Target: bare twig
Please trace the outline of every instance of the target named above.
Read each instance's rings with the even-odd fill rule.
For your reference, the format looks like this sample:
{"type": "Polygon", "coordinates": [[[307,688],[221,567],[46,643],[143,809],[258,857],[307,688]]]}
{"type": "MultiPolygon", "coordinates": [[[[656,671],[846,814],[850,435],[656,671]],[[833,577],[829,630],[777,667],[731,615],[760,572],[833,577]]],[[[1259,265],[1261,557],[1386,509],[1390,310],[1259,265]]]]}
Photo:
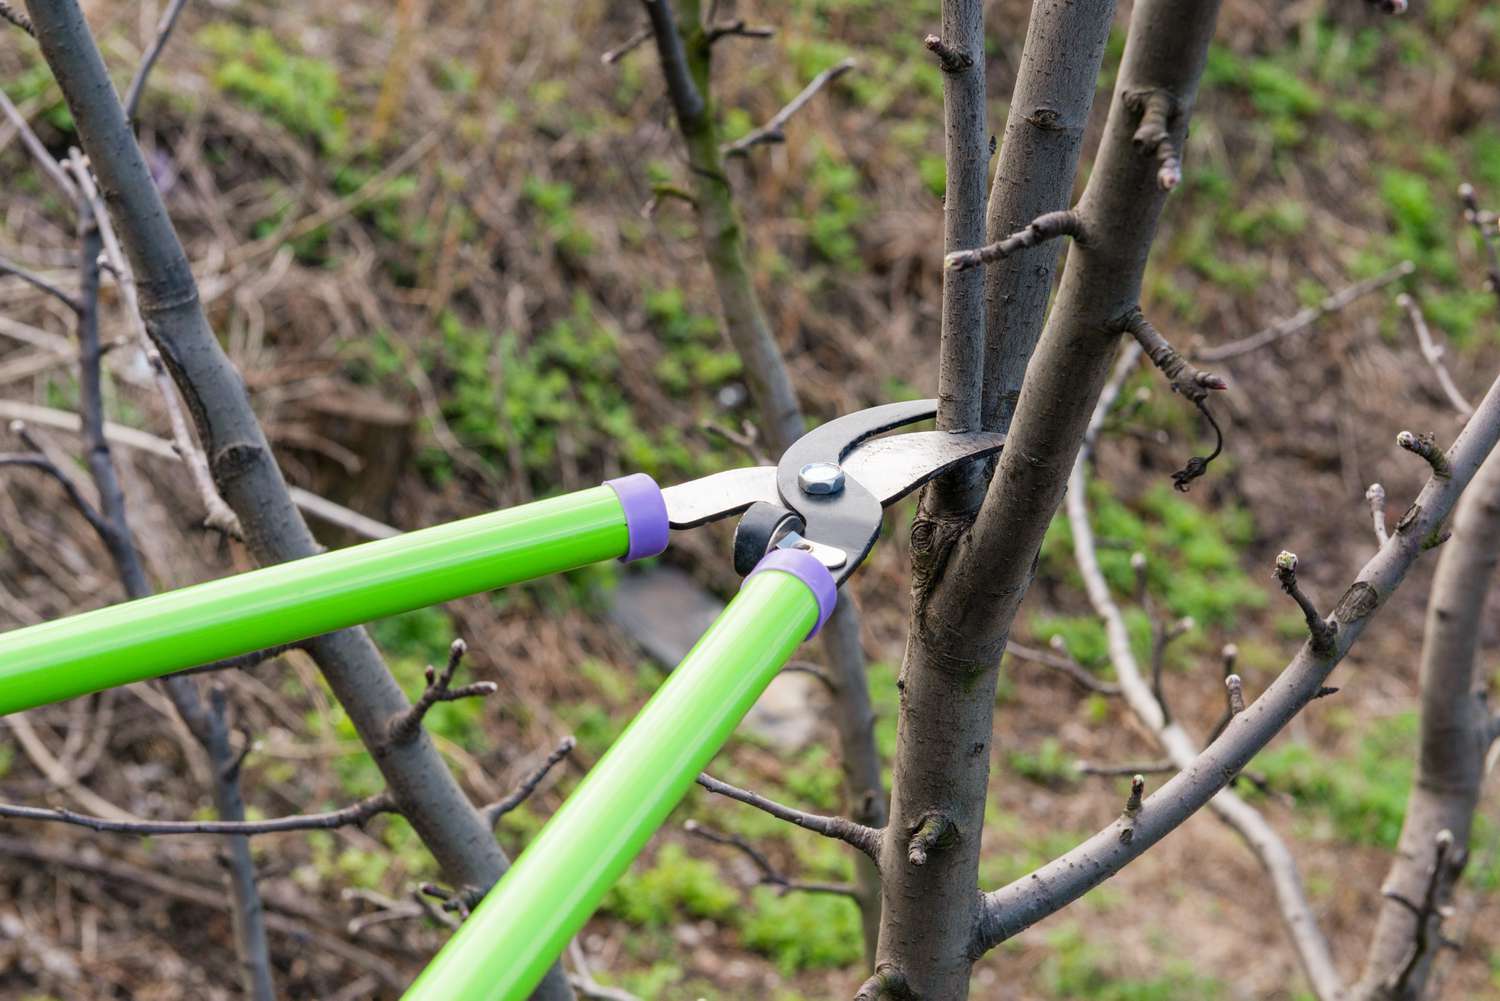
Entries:
{"type": "Polygon", "coordinates": [[[5,20],[19,28],[27,34],[34,36],[35,32],[30,20],[25,13],[14,8],[5,0],[0,0],[0,20],[5,20]]]}
{"type": "Polygon", "coordinates": [[[1275,560],[1274,575],[1285,593],[1297,603],[1306,620],[1314,649],[1324,653],[1331,649],[1337,627],[1336,621],[1323,618],[1311,600],[1300,588],[1296,575],[1298,556],[1288,551],[1282,551],[1275,560]]]}
{"type": "Polygon", "coordinates": [[[1144,776],[1140,774],[1134,774],[1131,779],[1130,791],[1126,804],[1119,821],[1120,825],[1119,838],[1122,843],[1128,843],[1134,838],[1134,827],[1135,819],[1140,812],[1145,784],[1144,776]]]}
{"type": "Polygon", "coordinates": [[[451,644],[447,663],[440,674],[429,664],[425,669],[426,686],[417,701],[390,725],[389,740],[394,744],[408,743],[417,736],[424,717],[434,704],[472,697],[486,697],[499,689],[495,682],[481,681],[454,688],[450,685],[467,649],[463,639],[455,639],[451,644]]]}
{"type": "Polygon", "coordinates": [[[1429,432],[1418,435],[1404,429],[1395,437],[1398,446],[1423,458],[1432,469],[1433,475],[1439,478],[1446,478],[1451,475],[1445,456],[1441,448],[1437,446],[1434,435],[1429,432]]]}
{"type": "Polygon", "coordinates": [[[307,830],[324,830],[361,824],[378,814],[396,812],[396,806],[387,793],[381,793],[344,808],[323,813],[291,816],[260,821],[127,821],[77,813],[71,810],[33,807],[11,804],[0,804],[0,817],[15,819],[62,823],[83,827],[100,832],[147,836],[176,835],[216,835],[247,836],[307,830]]]}
{"type": "Polygon", "coordinates": [[[578,940],[574,938],[568,945],[568,954],[575,971],[568,976],[569,981],[582,997],[599,1001],[641,1001],[643,1000],[625,990],[600,984],[594,979],[591,966],[578,940]]]}
{"type": "MultiPolygon", "coordinates": [[[[1060,654],[1053,654],[1007,640],[1005,651],[1010,656],[1045,666],[1061,673],[1083,689],[1100,694],[1113,696],[1121,693],[1118,685],[1099,679],[1066,653],[1066,646],[1062,644],[1054,648],[1060,650],[1060,654]]],[[[1061,641],[1059,636],[1053,642],[1061,641]]]]}
{"type": "Polygon", "coordinates": [[[1345,308],[1363,296],[1392,284],[1411,274],[1416,269],[1412,261],[1404,261],[1393,268],[1327,296],[1315,305],[1304,308],[1292,316],[1276,322],[1259,332],[1238,340],[1193,352],[1193,357],[1200,362],[1217,362],[1247,354],[1307,329],[1324,316],[1345,308]]]}
{"type": "Polygon", "coordinates": [[[134,278],[85,158],[75,152],[66,164],[81,193],[81,199],[89,204],[98,226],[104,257],[118,284],[126,312],[137,336],[138,345],[145,355],[167,413],[174,447],[187,468],[205,512],[205,527],[239,539],[243,534],[238,518],[219,494],[210,471],[207,457],[194,439],[188,424],[178,392],[148,331],[134,278]]]}
{"type": "Polygon", "coordinates": [[[924,39],[924,46],[936,55],[943,71],[949,73],[956,73],[971,66],[974,61],[968,54],[949,45],[937,34],[927,34],[924,39]]]}
{"type": "MultiPolygon", "coordinates": [[[[302,488],[290,487],[289,491],[293,501],[302,511],[367,539],[390,538],[401,533],[398,529],[361,514],[302,488]]],[[[78,433],[80,429],[79,416],[65,411],[15,400],[0,399],[0,419],[20,420],[57,430],[78,433]]],[[[111,443],[174,461],[182,461],[173,444],[155,435],[133,428],[107,421],[104,427],[107,440],[111,443]]]]}
{"type": "Polygon", "coordinates": [[[569,755],[576,745],[576,741],[571,735],[562,739],[542,763],[525,776],[512,792],[502,799],[482,808],[482,812],[490,826],[494,826],[504,815],[513,810],[530,797],[554,767],[569,755]]]}
{"type": "Polygon", "coordinates": [[[767,857],[741,836],[717,831],[690,819],[684,825],[685,831],[710,842],[735,848],[746,856],[760,873],[758,884],[776,887],[782,894],[795,891],[840,895],[858,899],[858,891],[853,885],[818,882],[808,882],[791,880],[772,865],[767,857]]]}
{"type": "Polygon", "coordinates": [[[1079,774],[1100,777],[1119,777],[1152,774],[1160,774],[1175,771],[1175,766],[1169,761],[1164,760],[1143,763],[1139,762],[1116,765],[1098,764],[1080,760],[1075,766],[1079,774]]]}
{"type": "Polygon", "coordinates": [[[785,141],[784,128],[790,118],[812,99],[822,88],[856,66],[855,59],[847,58],[818,74],[786,105],[761,127],[752,131],[733,143],[725,145],[722,152],[725,157],[747,156],[756,145],[781,143],[785,141]]]}
{"type": "Polygon", "coordinates": [[[1386,494],[1382,485],[1378,483],[1372,483],[1366,490],[1365,496],[1370,508],[1374,532],[1377,540],[1377,544],[1383,546],[1388,539],[1388,531],[1385,512],[1386,494]]]}
{"type": "Polygon", "coordinates": [[[1404,308],[1419,342],[1421,353],[1435,374],[1442,389],[1449,401],[1462,417],[1468,417],[1474,409],[1458,389],[1442,359],[1445,350],[1434,339],[1421,309],[1412,296],[1402,292],[1397,298],[1397,304],[1404,308]]]}
{"type": "Polygon", "coordinates": [[[76,313],[81,309],[79,300],[40,276],[5,259],[0,257],[0,276],[12,275],[55,298],[76,313]]]}
{"type": "Polygon", "coordinates": [[[697,776],[697,782],[710,792],[730,798],[754,807],[775,817],[827,837],[846,842],[878,862],[879,842],[879,831],[840,817],[816,815],[782,805],[757,794],[723,782],[705,773],[697,776]]]}
{"type": "Polygon", "coordinates": [[[1450,860],[1455,838],[1451,831],[1443,828],[1434,838],[1434,859],[1422,900],[1419,904],[1408,900],[1392,890],[1385,891],[1383,895],[1408,909],[1417,921],[1409,956],[1399,969],[1392,974],[1386,985],[1398,998],[1408,991],[1409,982],[1422,963],[1438,947],[1457,947],[1442,935],[1442,923],[1451,913],[1451,908],[1443,905],[1443,900],[1467,860],[1461,850],[1450,860]]]}
{"type": "Polygon", "coordinates": [[[1496,295],[1500,297],[1500,249],[1497,249],[1497,222],[1495,213],[1486,213],[1480,208],[1474,188],[1468,182],[1460,185],[1458,193],[1464,205],[1465,220],[1474,228],[1484,247],[1488,263],[1488,273],[1487,278],[1490,288],[1496,295]]]}
{"type": "Polygon", "coordinates": [[[652,36],[652,31],[650,27],[643,27],[633,34],[617,47],[605,51],[601,56],[601,62],[606,65],[612,65],[643,44],[651,40],[652,36]]]}
{"type": "Polygon", "coordinates": [[[127,119],[133,122],[136,118],[139,103],[146,83],[169,39],[181,13],[186,5],[186,0],[172,0],[158,23],[153,39],[145,52],[125,95],[123,106],[127,119]]]}
{"type": "Polygon", "coordinates": [[[0,90],[0,110],[16,129],[29,153],[42,171],[59,189],[69,203],[77,203],[79,196],[77,187],[40,140],[17,108],[4,92],[0,90]]]}
{"type": "Polygon", "coordinates": [[[1129,95],[1127,99],[1140,115],[1139,125],[1133,136],[1133,144],[1138,151],[1155,157],[1158,164],[1157,182],[1162,190],[1171,191],[1182,181],[1180,154],[1169,133],[1177,114],[1176,99],[1165,90],[1152,90],[1144,93],[1129,95]]]}
{"type": "Polygon", "coordinates": [[[1045,213],[1017,232],[998,241],[976,249],[951,252],[945,258],[944,267],[950,270],[962,270],[1001,260],[1021,251],[1035,247],[1047,241],[1063,237],[1070,237],[1079,241],[1086,240],[1082,215],[1071,209],[1045,213]]]}
{"type": "Polygon", "coordinates": [[[730,21],[713,24],[706,29],[706,36],[708,43],[712,44],[726,37],[740,37],[756,39],[768,39],[774,37],[776,32],[774,28],[765,26],[750,26],[742,19],[735,19],[730,21]]]}
{"type": "Polygon", "coordinates": [[[1210,424],[1216,435],[1216,446],[1208,456],[1192,456],[1182,469],[1173,474],[1174,489],[1186,493],[1192,481],[1203,475],[1212,461],[1223,451],[1223,437],[1219,425],[1207,407],[1206,400],[1209,392],[1226,390],[1229,384],[1217,374],[1197,369],[1175,350],[1144,316],[1138,307],[1127,313],[1120,321],[1120,329],[1131,334],[1157,367],[1168,379],[1173,390],[1189,399],[1210,424]]]}

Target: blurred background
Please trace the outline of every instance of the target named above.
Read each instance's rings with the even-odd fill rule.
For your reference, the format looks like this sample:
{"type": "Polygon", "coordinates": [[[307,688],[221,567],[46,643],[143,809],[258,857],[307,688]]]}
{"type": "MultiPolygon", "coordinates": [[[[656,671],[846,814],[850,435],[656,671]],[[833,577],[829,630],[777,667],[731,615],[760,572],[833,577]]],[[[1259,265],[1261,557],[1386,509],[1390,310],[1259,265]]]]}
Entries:
{"type": "MultiPolygon", "coordinates": [[[[601,60],[645,25],[638,3],[417,0],[283,3],[191,2],[141,102],[139,133],[214,319],[292,483],[404,530],[645,471],[664,484],[754,460],[753,408],[722,330],[690,207],[652,191],[687,178],[652,47],[601,60]]],[[[1461,180],[1500,203],[1500,8],[1473,0],[1419,0],[1404,18],[1382,18],[1358,0],[1226,1],[1185,156],[1185,181],[1169,201],[1144,294],[1145,313],[1179,346],[1210,346],[1243,337],[1407,259],[1416,271],[1268,348],[1223,362],[1225,453],[1186,496],[1172,491],[1169,473],[1212,446],[1212,432],[1147,369],[1132,377],[1089,495],[1107,574],[1125,596],[1134,592],[1129,553],[1145,551],[1153,606],[1197,625],[1167,652],[1167,682],[1177,713],[1201,739],[1222,710],[1219,648],[1236,643],[1248,691],[1260,691],[1302,641],[1305,625],[1269,574],[1276,551],[1296,550],[1304,586],[1326,606],[1374,547],[1363,490],[1382,481],[1399,516],[1426,470],[1393,444],[1403,427],[1449,440],[1458,427],[1394,297],[1409,290],[1445,343],[1459,387],[1476,399],[1500,366],[1496,303],[1455,192],[1461,180]]],[[[720,11],[777,29],[773,39],[718,44],[714,89],[731,139],[767,119],[818,72],[851,55],[858,62],[790,121],[784,142],[730,163],[757,277],[804,406],[815,419],[936,391],[943,179],[941,74],[920,39],[939,25],[937,0],[747,2],[720,11]]],[[[470,646],[465,677],[500,684],[492,698],[438,705],[427,722],[474,797],[496,799],[569,733],[579,748],[498,831],[508,853],[519,851],[664,675],[641,645],[689,602],[727,599],[737,586],[725,527],[679,539],[644,585],[613,564],[376,623],[372,631],[410,692],[458,635],[470,646]]],[[[858,911],[848,899],[762,887],[742,854],[688,837],[687,819],[745,836],[797,879],[850,879],[844,848],[695,790],[580,937],[595,978],[647,998],[792,1000],[849,996],[862,978],[858,911]]],[[[0,821],[0,999],[235,998],[239,988],[217,849],[210,838],[136,839],[0,821]]],[[[975,997],[1139,1001],[1308,998],[1258,865],[1229,830],[1204,814],[1087,898],[994,951],[976,968],[975,997]]],[[[1414,767],[1415,682],[1429,559],[1338,670],[1339,695],[1317,702],[1254,763],[1265,788],[1247,791],[1292,844],[1336,954],[1351,971],[1362,956],[1414,767]]],[[[286,998],[393,997],[447,933],[427,918],[348,926],[439,873],[404,820],[386,816],[362,828],[255,838],[279,987],[286,998]]],[[[1020,876],[1117,816],[1126,780],[1081,776],[1076,763],[1154,759],[1154,745],[1124,708],[1044,667],[1013,660],[1001,680],[982,878],[988,888],[1020,876]]],[[[332,809],[379,790],[379,775],[307,658],[297,653],[223,679],[252,747],[243,771],[252,817],[332,809]]],[[[133,689],[28,714],[38,740],[92,793],[143,817],[207,817],[200,755],[161,697],[133,689]]],[[[0,475],[0,627],[11,628],[121,599],[106,553],[51,480],[13,468],[0,475]]],[[[841,810],[836,746],[815,684],[786,691],[714,763],[720,777],[818,812],[841,810]]],[[[250,568],[242,548],[194,527],[202,512],[180,465],[146,447],[116,447],[130,512],[150,573],[163,589],[250,568]]],[[[28,285],[0,280],[0,402],[7,416],[77,410],[70,315],[28,285]]],[[[907,500],[856,582],[882,752],[891,754],[908,596],[907,500]]],[[[73,219],[3,122],[0,126],[0,254],[50,275],[74,267],[73,219]]],[[[1500,813],[1485,807],[1464,885],[1446,997],[1500,997],[1500,813]]],[[[1065,524],[1058,522],[1013,640],[1065,651],[1107,680],[1103,632],[1080,593],[1065,524]]],[[[69,115],[31,39],[0,31],[0,84],[55,155],[76,144],[69,115]]],[[[160,5],[96,0],[85,7],[122,90],[156,28],[160,5]]],[[[1001,133],[1030,7],[1018,0],[987,5],[992,131],[1001,133]]],[[[163,438],[167,417],[128,347],[110,362],[109,418],[163,438]]],[[[0,735],[0,798],[77,808],[77,803],[7,731],[0,735]]],[[[105,288],[104,342],[130,337],[115,289],[105,288]]],[[[1124,43],[1122,10],[1099,85],[1103,105],[1124,43]]],[[[349,527],[313,519],[330,547],[360,539],[349,527]]]]}

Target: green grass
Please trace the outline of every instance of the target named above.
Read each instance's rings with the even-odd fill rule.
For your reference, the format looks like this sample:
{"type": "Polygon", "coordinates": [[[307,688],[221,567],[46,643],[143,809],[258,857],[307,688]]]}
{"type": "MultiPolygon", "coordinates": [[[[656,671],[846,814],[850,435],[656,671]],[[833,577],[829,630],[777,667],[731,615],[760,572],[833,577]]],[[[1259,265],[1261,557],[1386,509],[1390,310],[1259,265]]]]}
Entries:
{"type": "Polygon", "coordinates": [[[294,134],[315,142],[325,152],[338,153],[347,145],[348,135],[342,90],[337,68],[330,62],[288,51],[267,28],[248,29],[221,21],[198,32],[197,44],[218,59],[211,79],[219,89],[252,110],[276,122],[294,134]]]}

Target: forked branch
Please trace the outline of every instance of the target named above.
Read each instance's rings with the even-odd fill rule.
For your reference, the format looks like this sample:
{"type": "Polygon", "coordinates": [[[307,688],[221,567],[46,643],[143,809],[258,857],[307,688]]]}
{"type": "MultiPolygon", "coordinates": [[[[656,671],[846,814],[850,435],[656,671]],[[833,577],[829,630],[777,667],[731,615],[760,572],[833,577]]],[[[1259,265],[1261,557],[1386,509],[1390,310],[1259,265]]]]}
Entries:
{"type": "Polygon", "coordinates": [[[753,792],[723,782],[705,773],[697,777],[697,783],[710,792],[730,798],[754,807],[775,817],[827,837],[845,842],[878,861],[880,831],[843,818],[812,814],[783,805],[753,792]]]}

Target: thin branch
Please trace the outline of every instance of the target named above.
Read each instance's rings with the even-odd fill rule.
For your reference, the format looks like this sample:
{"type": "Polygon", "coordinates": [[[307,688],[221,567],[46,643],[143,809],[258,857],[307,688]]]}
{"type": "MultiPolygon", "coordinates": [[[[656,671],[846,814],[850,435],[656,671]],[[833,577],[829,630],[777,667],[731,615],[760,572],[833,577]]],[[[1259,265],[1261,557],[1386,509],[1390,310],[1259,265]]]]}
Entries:
{"type": "Polygon", "coordinates": [[[303,649],[307,640],[271,647],[223,659],[167,675],[164,677],[183,677],[232,670],[242,670],[255,667],[295,650],[303,649]]]}
{"type": "Polygon", "coordinates": [[[1413,297],[1401,292],[1396,301],[1406,312],[1410,323],[1418,339],[1422,355],[1435,374],[1442,389],[1449,401],[1462,417],[1468,417],[1474,409],[1458,389],[1442,359],[1445,350],[1434,339],[1421,309],[1413,297]]]}
{"type": "MultiPolygon", "coordinates": [[[[1190,756],[1184,767],[1143,803],[1130,845],[1121,844],[1113,824],[1065,854],[1006,886],[985,895],[979,927],[971,953],[979,954],[1066,906],[1120,870],[1222,792],[1230,777],[1240,772],[1295,715],[1326,688],[1325,681],[1354,644],[1381,605],[1389,601],[1424,550],[1420,540],[1442,523],[1500,437],[1500,382],[1493,384],[1446,456],[1453,475],[1447,478],[1430,477],[1417,498],[1406,531],[1395,533],[1362,568],[1333,611],[1338,625],[1333,649],[1322,653],[1306,643],[1270,686],[1204,751],[1190,756]]],[[[1318,987],[1319,997],[1336,997],[1343,984],[1329,962],[1330,990],[1318,987]]],[[[1068,496],[1083,496],[1082,483],[1075,483],[1068,496]]],[[[1148,691],[1142,708],[1153,707],[1148,691]]]]}
{"type": "Polygon", "coordinates": [[[1219,375],[1196,368],[1173,348],[1137,307],[1128,312],[1119,322],[1120,329],[1131,334],[1157,367],[1168,379],[1173,390],[1189,399],[1210,424],[1216,434],[1216,446],[1208,456],[1192,456],[1180,471],[1173,473],[1173,487],[1181,492],[1188,492],[1192,481],[1205,474],[1210,463],[1223,451],[1223,433],[1206,404],[1209,392],[1226,390],[1229,384],[1219,375]]]}
{"type": "Polygon", "coordinates": [[[947,73],[957,73],[967,68],[973,64],[973,60],[967,53],[954,48],[947,44],[938,34],[927,34],[924,39],[924,46],[938,57],[940,68],[947,73]]]}
{"type": "Polygon", "coordinates": [[[945,257],[944,267],[949,270],[962,270],[1001,260],[1021,251],[1035,247],[1045,242],[1062,237],[1070,237],[1081,242],[1086,240],[1083,218],[1077,211],[1069,209],[1046,213],[1015,233],[1003,239],[976,249],[952,252],[945,257]]]}
{"type": "Polygon", "coordinates": [[[1409,956],[1398,971],[1394,972],[1386,985],[1397,998],[1409,992],[1409,982],[1435,948],[1455,945],[1442,935],[1442,922],[1452,911],[1441,902],[1466,862],[1465,853],[1461,850],[1450,860],[1455,840],[1452,831],[1443,828],[1436,835],[1434,841],[1434,860],[1420,906],[1391,891],[1383,895],[1410,910],[1417,921],[1409,956]]]}
{"type": "Polygon", "coordinates": [[[105,260],[117,281],[126,312],[137,338],[138,345],[145,355],[168,416],[173,446],[186,466],[205,511],[205,527],[235,538],[243,538],[243,533],[238,518],[218,492],[209,469],[207,457],[192,436],[176,387],[147,328],[138,295],[138,288],[86,159],[81,155],[73,155],[66,164],[75,180],[82,199],[88,203],[97,223],[105,260]]]}
{"type": "Polygon", "coordinates": [[[568,955],[576,971],[568,975],[568,980],[581,996],[596,1001],[643,1001],[638,997],[625,990],[600,984],[594,979],[591,967],[583,950],[576,937],[569,942],[568,955]]]}
{"type": "Polygon", "coordinates": [[[781,143],[785,141],[784,127],[792,116],[811,100],[821,89],[855,67],[856,61],[852,58],[846,58],[818,74],[786,105],[761,127],[752,131],[733,143],[725,145],[722,151],[725,157],[745,157],[757,145],[781,143]]]}
{"type": "Polygon", "coordinates": [[[652,38],[652,30],[649,26],[640,29],[615,48],[605,51],[601,56],[601,62],[606,65],[612,65],[652,38]]]}
{"type": "Polygon", "coordinates": [[[35,33],[31,22],[24,12],[17,10],[4,0],[0,0],[0,20],[4,20],[19,28],[27,34],[34,37],[35,33]]]}
{"type": "Polygon", "coordinates": [[[380,793],[347,807],[330,812],[291,816],[261,821],[126,821],[77,813],[71,810],[32,807],[0,803],[0,817],[14,819],[64,823],[100,832],[147,836],[172,835],[214,835],[247,836],[307,830],[324,830],[362,824],[378,814],[397,812],[397,808],[388,793],[380,793]]]}
{"type": "Polygon", "coordinates": [[[533,794],[537,788],[555,766],[568,756],[576,746],[576,740],[571,736],[566,736],[549,754],[542,763],[525,776],[515,789],[504,798],[482,808],[482,813],[491,828],[506,814],[512,811],[533,794]]]}
{"type": "Polygon", "coordinates": [[[643,0],[656,44],[669,95],[680,124],[684,130],[691,130],[703,122],[706,111],[706,103],[693,78],[670,0],[643,0]]]}
{"type": "Polygon", "coordinates": [[[45,293],[52,296],[76,313],[82,309],[79,300],[40,276],[5,259],[0,257],[0,276],[11,275],[16,277],[45,293]]]}
{"type": "MultiPolygon", "coordinates": [[[[293,501],[303,512],[343,528],[356,535],[369,539],[390,538],[402,533],[397,529],[301,488],[291,487],[289,491],[293,501]]],[[[20,420],[57,430],[79,433],[80,420],[77,414],[16,400],[0,399],[0,419],[20,420]]],[[[110,443],[150,454],[156,457],[181,462],[182,458],[171,442],[142,430],[111,422],[105,422],[105,436],[110,443]]]]}
{"type": "Polygon", "coordinates": [[[757,885],[767,885],[775,887],[783,894],[796,891],[839,895],[859,899],[858,889],[850,884],[794,881],[775,868],[766,856],[741,836],[717,831],[690,819],[684,825],[684,830],[693,835],[713,843],[735,848],[746,856],[760,873],[757,885]]]}
{"type": "MultiPolygon", "coordinates": [[[[98,512],[83,495],[76,480],[40,451],[18,453],[0,453],[0,467],[13,466],[34,468],[50,476],[62,486],[70,502],[83,516],[97,533],[108,532],[108,527],[98,512]]],[[[16,431],[17,422],[12,422],[11,431],[16,431]]]]}
{"type": "Polygon", "coordinates": [[[774,37],[776,33],[775,28],[764,26],[750,26],[742,19],[735,20],[713,24],[706,29],[706,38],[710,45],[726,37],[740,37],[756,39],[768,39],[774,37]]]}
{"type": "Polygon", "coordinates": [[[878,862],[880,839],[880,831],[840,817],[816,815],[782,805],[757,794],[728,784],[703,773],[697,777],[697,783],[710,792],[736,800],[761,810],[777,818],[818,834],[850,844],[878,862]]]}
{"type": "Polygon", "coordinates": [[[1079,774],[1100,777],[1121,777],[1150,774],[1159,774],[1176,771],[1176,767],[1170,760],[1129,763],[1121,765],[1107,765],[1081,761],[1077,762],[1075,766],[1079,774]]]}
{"type": "Polygon", "coordinates": [[[1135,819],[1139,814],[1142,807],[1142,799],[1145,786],[1145,780],[1143,774],[1136,774],[1131,777],[1130,792],[1119,822],[1120,828],[1118,837],[1122,843],[1128,843],[1133,840],[1135,819]]]}
{"type": "Polygon", "coordinates": [[[1481,210],[1474,188],[1468,182],[1460,185],[1458,193],[1464,205],[1464,217],[1474,228],[1484,247],[1488,262],[1488,282],[1492,291],[1500,297],[1500,249],[1497,249],[1497,222],[1495,213],[1488,213],[1481,210]]]}
{"type": "Polygon", "coordinates": [[[1378,545],[1383,546],[1389,538],[1385,512],[1386,494],[1382,485],[1378,483],[1372,483],[1366,490],[1365,496],[1370,508],[1374,532],[1378,545]]]}
{"type": "Polygon", "coordinates": [[[1064,655],[1056,655],[1007,640],[1005,652],[1012,657],[1045,666],[1061,673],[1083,689],[1103,695],[1115,696],[1120,694],[1119,686],[1096,677],[1073,658],[1065,655],[1066,648],[1062,647],[1064,655]]]}
{"type": "Polygon", "coordinates": [[[1362,297],[1396,282],[1414,272],[1416,266],[1410,261],[1404,261],[1393,268],[1327,296],[1315,305],[1304,308],[1292,316],[1279,321],[1248,337],[1193,352],[1193,357],[1200,362],[1217,362],[1247,354],[1307,329],[1323,317],[1343,309],[1362,297]]]}
{"type": "Polygon", "coordinates": [[[418,736],[423,718],[435,704],[473,697],[485,697],[497,691],[499,686],[494,682],[483,681],[452,688],[451,683],[467,649],[463,639],[456,639],[451,643],[447,663],[440,674],[429,664],[424,673],[426,684],[417,701],[391,724],[388,734],[390,742],[397,745],[409,743],[418,736]]]}
{"type": "Polygon", "coordinates": [[[1174,189],[1182,180],[1180,153],[1170,136],[1170,130],[1177,115],[1177,103],[1172,94],[1164,90],[1152,90],[1142,94],[1127,95],[1127,100],[1140,114],[1139,125],[1133,136],[1133,146],[1142,153],[1155,156],[1158,164],[1157,183],[1162,190],[1169,191],[1174,189]]]}
{"type": "Polygon", "coordinates": [[[159,21],[154,36],[143,57],[127,90],[123,103],[126,118],[133,123],[136,119],[138,107],[146,82],[160,57],[186,4],[186,0],[172,0],[159,21]]]}
{"type": "Polygon", "coordinates": [[[1326,655],[1333,647],[1337,626],[1336,620],[1326,619],[1320,614],[1312,601],[1300,588],[1296,574],[1299,559],[1294,552],[1282,551],[1275,560],[1274,574],[1284,592],[1294,600],[1304,615],[1310,633],[1313,650],[1326,655]]]}
{"type": "Polygon", "coordinates": [[[917,1001],[917,996],[910,988],[906,976],[890,964],[884,962],[877,965],[875,972],[861,984],[852,1001],[917,1001]]]}
{"type": "MultiPolygon", "coordinates": [[[[1425,460],[1431,468],[1434,476],[1446,479],[1451,473],[1442,449],[1437,446],[1434,435],[1429,432],[1418,435],[1404,429],[1396,436],[1396,443],[1403,449],[1419,456],[1425,460]]],[[[1401,531],[1399,523],[1396,530],[1401,531]]]]}
{"type": "Polygon", "coordinates": [[[4,92],[0,89],[0,110],[9,120],[20,136],[25,147],[45,175],[55,184],[70,203],[77,203],[79,196],[77,187],[40,140],[20,112],[4,92]]]}

